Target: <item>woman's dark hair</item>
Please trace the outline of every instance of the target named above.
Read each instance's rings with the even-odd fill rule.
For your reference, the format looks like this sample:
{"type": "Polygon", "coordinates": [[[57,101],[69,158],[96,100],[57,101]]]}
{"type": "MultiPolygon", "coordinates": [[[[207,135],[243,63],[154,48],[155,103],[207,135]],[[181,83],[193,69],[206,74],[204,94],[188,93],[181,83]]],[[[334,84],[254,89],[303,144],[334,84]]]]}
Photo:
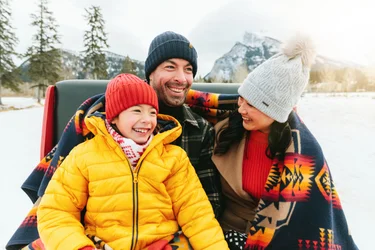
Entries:
{"type": "MultiPolygon", "coordinates": [[[[252,132],[246,131],[242,124],[243,121],[241,115],[237,109],[229,116],[229,120],[227,124],[220,129],[216,135],[216,146],[214,150],[214,154],[221,155],[225,154],[229,149],[232,144],[241,141],[245,133],[247,137],[252,132]]],[[[288,121],[281,123],[274,121],[271,125],[269,134],[268,139],[268,146],[265,152],[268,158],[272,159],[279,153],[283,157],[287,148],[290,144],[291,140],[291,129],[289,125],[288,121]]]]}
{"type": "Polygon", "coordinates": [[[220,129],[216,134],[216,146],[214,150],[214,154],[216,154],[221,155],[226,153],[229,149],[232,144],[233,143],[241,141],[244,135],[244,133],[247,133],[242,124],[242,118],[237,109],[229,115],[229,120],[227,124],[221,128],[220,129]]]}

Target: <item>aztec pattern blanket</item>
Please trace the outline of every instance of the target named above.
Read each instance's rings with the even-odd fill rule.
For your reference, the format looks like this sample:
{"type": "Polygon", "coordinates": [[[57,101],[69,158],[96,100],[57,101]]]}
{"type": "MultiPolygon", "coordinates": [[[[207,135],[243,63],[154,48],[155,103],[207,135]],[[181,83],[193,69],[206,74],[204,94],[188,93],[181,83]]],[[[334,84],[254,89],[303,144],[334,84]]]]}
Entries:
{"type": "MultiPolygon", "coordinates": [[[[105,99],[103,94],[99,94],[88,99],[79,106],[76,112],[72,117],[66,126],[58,143],[40,162],[35,168],[26,180],[21,187],[34,204],[26,217],[7,244],[6,249],[11,250],[24,248],[27,249],[42,249],[42,247],[37,229],[37,222],[36,213],[40,197],[42,197],[49,182],[54,172],[71,150],[74,147],[80,143],[92,138],[93,135],[89,132],[84,123],[84,117],[96,111],[104,112],[105,99]]],[[[201,115],[214,124],[219,120],[228,116],[231,111],[236,107],[238,94],[219,94],[203,92],[194,90],[190,90],[187,97],[186,102],[196,113],[201,115]]]]}
{"type": "Polygon", "coordinates": [[[283,249],[344,250],[353,250],[358,249],[353,240],[349,230],[339,197],[326,161],[320,146],[314,137],[297,114],[293,111],[288,119],[292,132],[292,144],[287,150],[284,157],[275,157],[261,198],[254,219],[251,223],[244,250],[283,249]]]}

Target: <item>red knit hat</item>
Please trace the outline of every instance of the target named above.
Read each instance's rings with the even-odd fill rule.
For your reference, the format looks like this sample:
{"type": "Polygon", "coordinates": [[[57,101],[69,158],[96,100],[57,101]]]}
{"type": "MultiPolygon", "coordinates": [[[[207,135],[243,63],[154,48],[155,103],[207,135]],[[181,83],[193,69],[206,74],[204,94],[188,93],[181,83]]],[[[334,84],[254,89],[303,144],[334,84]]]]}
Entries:
{"type": "Polygon", "coordinates": [[[136,76],[131,74],[119,74],[109,82],[106,89],[105,98],[105,105],[106,117],[109,122],[123,111],[127,109],[132,106],[140,104],[147,104],[153,106],[159,112],[158,103],[158,99],[156,93],[152,87],[142,80],[136,76]]]}

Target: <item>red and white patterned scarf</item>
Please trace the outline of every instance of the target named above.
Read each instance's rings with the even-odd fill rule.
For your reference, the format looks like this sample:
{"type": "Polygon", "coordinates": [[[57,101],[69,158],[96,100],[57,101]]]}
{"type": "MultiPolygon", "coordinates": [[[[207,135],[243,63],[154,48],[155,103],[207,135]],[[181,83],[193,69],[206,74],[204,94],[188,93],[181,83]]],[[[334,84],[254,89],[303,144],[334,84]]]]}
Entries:
{"type": "Polygon", "coordinates": [[[113,138],[121,147],[123,151],[127,157],[133,169],[134,169],[143,153],[144,153],[146,149],[150,143],[153,137],[153,133],[151,135],[146,143],[141,145],[137,143],[130,139],[124,137],[117,132],[115,130],[109,123],[106,119],[105,121],[107,130],[109,133],[113,138]]]}

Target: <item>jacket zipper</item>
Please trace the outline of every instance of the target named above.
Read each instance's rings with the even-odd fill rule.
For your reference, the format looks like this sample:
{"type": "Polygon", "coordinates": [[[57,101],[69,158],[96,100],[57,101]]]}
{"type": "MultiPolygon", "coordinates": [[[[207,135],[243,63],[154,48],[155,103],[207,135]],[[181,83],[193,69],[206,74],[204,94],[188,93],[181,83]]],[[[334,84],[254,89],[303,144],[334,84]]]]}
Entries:
{"type": "Polygon", "coordinates": [[[129,165],[130,169],[131,169],[133,182],[133,220],[132,237],[132,241],[131,248],[129,249],[133,250],[137,247],[136,246],[138,239],[138,176],[142,162],[140,162],[139,167],[136,168],[134,172],[131,168],[131,167],[130,162],[129,165]]]}
{"type": "MultiPolygon", "coordinates": [[[[134,250],[136,246],[138,239],[138,174],[140,170],[141,165],[143,161],[143,159],[137,165],[135,171],[133,171],[130,161],[128,160],[126,156],[124,157],[127,159],[128,165],[132,174],[133,186],[132,185],[133,201],[133,216],[132,237],[132,241],[131,245],[130,250],[134,250]]],[[[100,128],[99,129],[103,134],[105,134],[100,128]]]]}

